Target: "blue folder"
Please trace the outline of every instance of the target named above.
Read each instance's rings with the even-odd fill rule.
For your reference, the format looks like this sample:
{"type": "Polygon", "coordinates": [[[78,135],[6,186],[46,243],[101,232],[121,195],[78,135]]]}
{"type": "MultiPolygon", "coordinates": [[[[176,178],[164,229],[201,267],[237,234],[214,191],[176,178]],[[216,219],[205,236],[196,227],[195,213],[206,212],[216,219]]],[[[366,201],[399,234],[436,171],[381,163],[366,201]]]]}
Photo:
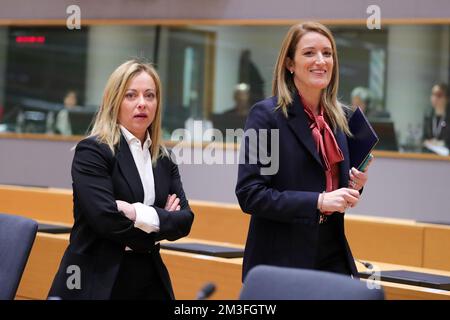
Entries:
{"type": "Polygon", "coordinates": [[[349,128],[353,136],[348,138],[348,143],[350,159],[350,167],[354,167],[360,169],[365,162],[368,158],[371,152],[379,140],[379,138],[366,117],[359,107],[354,111],[348,122],[349,128]]]}

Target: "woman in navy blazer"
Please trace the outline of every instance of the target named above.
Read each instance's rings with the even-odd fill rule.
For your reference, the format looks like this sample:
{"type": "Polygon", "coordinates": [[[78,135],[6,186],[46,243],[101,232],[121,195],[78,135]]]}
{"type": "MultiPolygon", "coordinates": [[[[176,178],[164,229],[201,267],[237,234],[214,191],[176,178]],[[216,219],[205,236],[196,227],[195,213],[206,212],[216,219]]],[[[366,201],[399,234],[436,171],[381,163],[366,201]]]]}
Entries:
{"type": "Polygon", "coordinates": [[[69,245],[65,252],[49,293],[63,299],[174,299],[170,278],[159,252],[159,240],[175,240],[185,236],[189,233],[193,220],[193,214],[184,193],[178,169],[161,143],[161,87],[158,75],[152,66],[132,60],[121,65],[112,74],[106,86],[102,104],[98,113],[90,136],[79,142],[76,148],[72,166],[74,214],[74,224],[71,232],[69,245]]]}
{"type": "Polygon", "coordinates": [[[357,275],[353,257],[344,233],[344,211],[357,204],[362,189],[367,180],[367,173],[349,167],[347,109],[336,100],[338,85],[338,63],[335,43],[330,31],[319,23],[309,22],[291,27],[284,40],[274,73],[273,96],[254,105],[247,119],[245,131],[249,139],[241,143],[241,154],[245,155],[239,165],[236,193],[240,206],[244,212],[251,214],[251,218],[243,263],[243,278],[252,267],[260,264],[322,270],[350,275],[357,275]],[[267,154],[272,161],[268,164],[259,158],[255,162],[250,161],[252,148],[251,131],[261,134],[262,130],[268,131],[267,144],[258,145],[259,156],[267,154]],[[270,166],[278,168],[272,175],[262,172],[270,166]]]}

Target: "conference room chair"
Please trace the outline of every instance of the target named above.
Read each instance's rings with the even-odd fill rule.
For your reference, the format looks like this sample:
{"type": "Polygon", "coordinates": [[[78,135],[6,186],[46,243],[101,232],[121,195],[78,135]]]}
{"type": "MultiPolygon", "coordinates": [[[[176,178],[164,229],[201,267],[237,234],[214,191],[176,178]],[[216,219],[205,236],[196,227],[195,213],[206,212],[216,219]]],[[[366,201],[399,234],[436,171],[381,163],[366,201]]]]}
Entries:
{"type": "Polygon", "coordinates": [[[14,299],[18,287],[36,236],[38,225],[36,221],[23,217],[5,214],[0,214],[0,300],[10,300],[14,299]]]}
{"type": "Polygon", "coordinates": [[[384,292],[382,288],[378,289],[369,289],[365,282],[343,275],[320,271],[260,265],[250,270],[245,279],[239,300],[384,300],[384,292]]]}

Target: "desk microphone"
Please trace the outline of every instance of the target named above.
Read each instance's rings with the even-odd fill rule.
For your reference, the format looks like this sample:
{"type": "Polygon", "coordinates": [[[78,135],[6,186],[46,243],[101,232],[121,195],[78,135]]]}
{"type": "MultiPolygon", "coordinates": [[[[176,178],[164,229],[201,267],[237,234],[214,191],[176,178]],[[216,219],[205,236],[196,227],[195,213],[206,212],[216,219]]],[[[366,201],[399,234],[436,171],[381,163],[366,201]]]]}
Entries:
{"type": "Polygon", "coordinates": [[[366,267],[368,269],[373,269],[373,265],[371,263],[359,260],[360,259],[356,259],[354,260],[360,263],[366,267]]]}
{"type": "Polygon", "coordinates": [[[197,300],[204,300],[208,298],[215,292],[216,288],[215,284],[213,283],[206,283],[208,284],[204,285],[202,289],[198,292],[197,296],[197,300]]]}

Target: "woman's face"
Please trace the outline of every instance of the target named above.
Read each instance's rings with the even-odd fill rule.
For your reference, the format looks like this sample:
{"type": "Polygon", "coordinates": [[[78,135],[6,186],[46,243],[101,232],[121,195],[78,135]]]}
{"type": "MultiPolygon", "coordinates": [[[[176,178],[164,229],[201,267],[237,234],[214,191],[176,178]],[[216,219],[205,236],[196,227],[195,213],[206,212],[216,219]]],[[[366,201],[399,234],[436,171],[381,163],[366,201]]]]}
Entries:
{"type": "Polygon", "coordinates": [[[446,100],[444,91],[442,90],[441,89],[439,86],[435,85],[436,86],[433,86],[430,98],[430,101],[433,108],[440,107],[441,107],[446,104],[446,100]]]}
{"type": "Polygon", "coordinates": [[[145,139],[147,129],[153,121],[157,110],[157,94],[154,80],[148,73],[143,71],[132,79],[127,88],[119,111],[118,122],[122,125],[135,136],[142,141],[145,139]]]}
{"type": "Polygon", "coordinates": [[[288,59],[287,66],[289,72],[294,72],[294,82],[298,90],[311,89],[323,89],[327,87],[330,82],[332,75],[334,62],[331,41],[325,36],[316,32],[308,32],[301,37],[296,47],[295,55],[293,60],[288,59]]]}
{"type": "Polygon", "coordinates": [[[76,106],[77,104],[77,98],[75,93],[74,92],[70,92],[65,96],[64,100],[64,104],[66,108],[72,108],[76,106]]]}

